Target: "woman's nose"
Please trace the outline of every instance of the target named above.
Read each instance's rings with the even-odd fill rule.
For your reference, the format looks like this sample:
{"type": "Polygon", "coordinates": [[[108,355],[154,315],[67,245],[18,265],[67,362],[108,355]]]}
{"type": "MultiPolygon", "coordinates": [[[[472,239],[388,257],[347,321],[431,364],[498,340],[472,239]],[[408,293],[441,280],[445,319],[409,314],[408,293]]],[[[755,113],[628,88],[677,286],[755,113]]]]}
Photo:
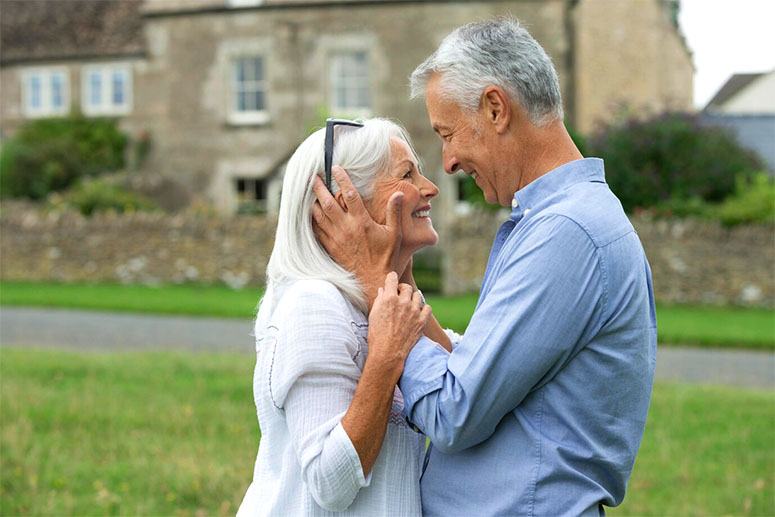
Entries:
{"type": "Polygon", "coordinates": [[[437,186],[431,181],[427,178],[423,177],[424,182],[423,183],[420,190],[422,195],[426,198],[430,199],[435,197],[439,194],[439,190],[437,186]]]}

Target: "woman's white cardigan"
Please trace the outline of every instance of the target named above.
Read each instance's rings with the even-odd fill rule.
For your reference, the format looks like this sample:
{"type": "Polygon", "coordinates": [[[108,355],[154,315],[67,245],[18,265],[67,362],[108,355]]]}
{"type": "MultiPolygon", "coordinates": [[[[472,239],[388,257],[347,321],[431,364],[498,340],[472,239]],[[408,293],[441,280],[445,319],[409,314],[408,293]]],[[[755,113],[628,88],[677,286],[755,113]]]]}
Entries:
{"type": "Polygon", "coordinates": [[[254,374],[254,395],[262,434],[252,482],[238,512],[238,517],[260,515],[296,515],[319,516],[332,514],[368,516],[391,515],[421,515],[419,480],[425,440],[423,436],[411,430],[402,415],[403,400],[397,387],[382,448],[370,475],[364,476],[358,455],[340,422],[352,399],[366,359],[368,324],[366,316],[348,302],[332,284],[321,280],[301,280],[272,295],[271,315],[260,318],[256,326],[257,363],[254,374]]]}

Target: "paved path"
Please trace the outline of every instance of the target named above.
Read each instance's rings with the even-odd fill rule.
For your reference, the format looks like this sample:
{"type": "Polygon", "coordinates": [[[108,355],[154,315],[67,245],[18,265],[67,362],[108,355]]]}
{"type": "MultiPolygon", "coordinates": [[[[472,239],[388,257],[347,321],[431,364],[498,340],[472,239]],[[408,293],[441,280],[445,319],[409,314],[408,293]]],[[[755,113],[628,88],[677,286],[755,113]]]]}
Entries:
{"type": "MultiPolygon", "coordinates": [[[[108,313],[73,310],[3,307],[0,311],[0,345],[9,346],[63,347],[96,350],[157,350],[173,348],[253,353],[252,322],[248,320],[108,313]]],[[[678,347],[660,347],[658,354],[656,377],[660,380],[695,383],[716,384],[775,389],[775,353],[750,351],[701,349],[678,347]]]]}

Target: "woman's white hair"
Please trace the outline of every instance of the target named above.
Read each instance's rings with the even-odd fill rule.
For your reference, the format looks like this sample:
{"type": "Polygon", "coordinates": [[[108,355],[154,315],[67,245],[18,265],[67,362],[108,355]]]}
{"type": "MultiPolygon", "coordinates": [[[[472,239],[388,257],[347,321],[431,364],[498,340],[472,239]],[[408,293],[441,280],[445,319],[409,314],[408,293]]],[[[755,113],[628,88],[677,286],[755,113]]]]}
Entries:
{"type": "MultiPolygon", "coordinates": [[[[366,312],[367,308],[366,300],[360,284],[352,273],[342,268],[331,258],[317,239],[313,231],[311,210],[316,198],[312,186],[314,175],[324,177],[324,143],[325,129],[320,129],[304,140],[289,160],[285,171],[274,247],[267,266],[267,289],[258,313],[259,322],[268,317],[272,310],[274,294],[281,285],[302,279],[320,279],[333,283],[353,305],[366,312]]],[[[371,199],[375,180],[379,173],[387,171],[390,163],[390,141],[392,137],[405,141],[415,154],[406,131],[396,123],[383,118],[374,118],[363,121],[364,127],[335,126],[333,164],[344,168],[363,199],[371,199]]],[[[339,192],[339,186],[332,177],[332,192],[339,192]]]]}
{"type": "Polygon", "coordinates": [[[526,109],[533,124],[541,126],[564,117],[558,77],[551,60],[539,43],[516,20],[509,18],[497,18],[492,20],[471,23],[458,28],[446,37],[435,52],[416,68],[410,77],[411,97],[415,98],[424,96],[427,83],[434,74],[441,74],[441,91],[465,110],[474,112],[479,109],[482,91],[487,85],[496,85],[503,88],[526,109]]]}

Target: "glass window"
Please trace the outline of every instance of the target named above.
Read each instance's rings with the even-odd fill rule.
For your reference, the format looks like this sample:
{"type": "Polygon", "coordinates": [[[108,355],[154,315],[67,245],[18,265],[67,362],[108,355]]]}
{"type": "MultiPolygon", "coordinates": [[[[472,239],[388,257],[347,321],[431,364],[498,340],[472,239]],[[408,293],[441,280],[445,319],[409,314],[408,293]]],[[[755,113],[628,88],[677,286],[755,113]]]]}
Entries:
{"type": "Polygon", "coordinates": [[[97,71],[89,72],[88,78],[89,104],[94,108],[99,108],[102,104],[102,78],[101,73],[97,71]]]}
{"type": "Polygon", "coordinates": [[[235,178],[235,187],[237,198],[237,209],[238,213],[261,213],[266,211],[267,205],[267,183],[265,179],[249,178],[235,178]]]}
{"type": "Polygon", "coordinates": [[[113,114],[119,114],[129,112],[131,100],[131,77],[129,68],[125,65],[87,66],[84,76],[84,93],[83,102],[87,113],[92,115],[113,114]]]}
{"type": "Polygon", "coordinates": [[[331,73],[332,109],[340,111],[352,111],[367,110],[371,108],[371,102],[368,67],[368,54],[364,51],[338,53],[333,56],[331,73]]]}
{"type": "Polygon", "coordinates": [[[51,75],[50,83],[51,89],[51,104],[53,109],[61,109],[64,105],[64,78],[62,74],[56,73],[51,75]]]}
{"type": "Polygon", "coordinates": [[[112,101],[113,105],[120,106],[124,105],[125,101],[125,75],[123,71],[114,70],[112,74],[112,78],[111,82],[112,86],[112,101]]]}
{"type": "Polygon", "coordinates": [[[66,70],[61,67],[50,68],[38,68],[23,72],[22,81],[24,104],[23,108],[25,115],[34,117],[60,115],[66,113],[69,109],[68,86],[68,75],[66,70]]]}
{"type": "Polygon", "coordinates": [[[233,87],[235,103],[234,108],[238,113],[248,113],[261,112],[265,111],[265,84],[264,75],[263,58],[258,56],[244,57],[236,59],[234,63],[234,83],[233,87]]]}
{"type": "Polygon", "coordinates": [[[40,75],[32,75],[29,80],[29,104],[31,108],[38,109],[42,108],[42,81],[40,75]]]}

